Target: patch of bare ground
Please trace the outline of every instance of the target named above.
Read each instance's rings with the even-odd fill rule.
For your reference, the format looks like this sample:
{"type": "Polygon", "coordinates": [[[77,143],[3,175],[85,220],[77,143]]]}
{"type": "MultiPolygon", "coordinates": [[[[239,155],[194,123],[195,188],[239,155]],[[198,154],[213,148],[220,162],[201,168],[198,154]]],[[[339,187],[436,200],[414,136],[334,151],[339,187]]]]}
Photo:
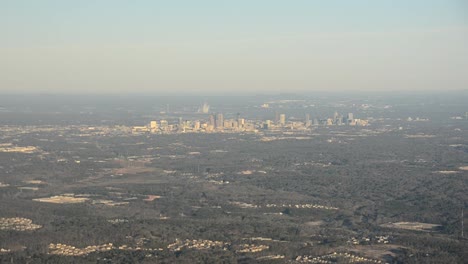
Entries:
{"type": "Polygon", "coordinates": [[[406,230],[423,231],[432,231],[436,228],[441,226],[440,225],[427,223],[415,222],[398,222],[394,223],[388,223],[380,225],[383,227],[392,228],[404,229],[406,230]]]}
{"type": "Polygon", "coordinates": [[[318,220],[320,221],[310,221],[305,223],[306,226],[319,226],[324,224],[324,221],[318,220]]]}
{"type": "Polygon", "coordinates": [[[113,173],[118,175],[119,174],[137,174],[142,173],[153,172],[157,170],[155,168],[147,167],[124,167],[126,168],[122,168],[114,169],[113,173]]]}
{"type": "Polygon", "coordinates": [[[396,257],[396,252],[402,249],[403,247],[399,245],[386,244],[384,245],[358,245],[345,249],[348,251],[358,253],[361,255],[364,255],[369,258],[376,259],[383,259],[385,255],[386,256],[389,256],[396,257]]]}

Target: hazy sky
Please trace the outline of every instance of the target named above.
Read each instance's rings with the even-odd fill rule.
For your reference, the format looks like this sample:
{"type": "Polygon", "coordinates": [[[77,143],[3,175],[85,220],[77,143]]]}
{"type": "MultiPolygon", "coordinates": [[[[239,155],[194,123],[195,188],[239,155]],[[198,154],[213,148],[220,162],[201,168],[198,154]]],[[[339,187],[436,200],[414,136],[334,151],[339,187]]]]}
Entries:
{"type": "Polygon", "coordinates": [[[164,1],[154,0],[0,0],[0,93],[178,93],[243,93],[362,90],[452,90],[468,88],[468,1],[464,0],[290,0],[168,0],[164,1]]]}

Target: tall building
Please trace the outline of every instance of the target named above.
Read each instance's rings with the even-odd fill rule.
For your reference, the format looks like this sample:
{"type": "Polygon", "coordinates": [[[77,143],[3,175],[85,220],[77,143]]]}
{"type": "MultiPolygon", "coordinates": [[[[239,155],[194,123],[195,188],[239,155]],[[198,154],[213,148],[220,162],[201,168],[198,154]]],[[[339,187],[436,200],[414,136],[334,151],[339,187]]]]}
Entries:
{"type": "Polygon", "coordinates": [[[179,117],[178,128],[179,131],[184,131],[185,129],[184,122],[182,118],[183,117],[179,117]]]}
{"type": "Polygon", "coordinates": [[[238,121],[238,127],[241,128],[245,127],[245,119],[244,118],[240,118],[238,121]]]}
{"type": "Polygon", "coordinates": [[[313,121],[313,125],[315,126],[319,125],[319,121],[318,118],[314,118],[313,121]]]}
{"type": "Polygon", "coordinates": [[[218,113],[216,117],[216,121],[215,119],[216,124],[216,128],[223,128],[224,122],[224,118],[222,113],[218,113]]]}
{"type": "Polygon", "coordinates": [[[198,120],[194,122],[194,127],[193,125],[194,130],[199,130],[201,126],[200,121],[198,121],[198,120]]]}
{"type": "Polygon", "coordinates": [[[210,106],[205,102],[198,110],[199,113],[202,113],[207,114],[209,112],[210,106]]]}
{"type": "Polygon", "coordinates": [[[214,115],[210,115],[209,124],[210,126],[215,127],[216,123],[215,125],[215,116],[214,115]]]}
{"type": "Polygon", "coordinates": [[[284,126],[286,123],[286,118],[285,114],[281,114],[280,117],[279,121],[280,125],[284,126]]]}
{"type": "Polygon", "coordinates": [[[335,111],[333,116],[333,120],[335,123],[338,118],[339,116],[339,113],[336,111],[335,111]]]}
{"type": "Polygon", "coordinates": [[[335,121],[336,123],[334,124],[338,125],[342,125],[342,120],[343,120],[342,116],[339,116],[335,121]]]}
{"type": "Polygon", "coordinates": [[[168,125],[168,121],[166,120],[161,120],[160,122],[161,130],[163,131],[167,131],[169,127],[168,125]]]}
{"type": "Polygon", "coordinates": [[[150,129],[152,129],[153,130],[158,128],[157,121],[150,121],[150,129]]]}
{"type": "Polygon", "coordinates": [[[232,121],[230,120],[225,120],[223,123],[223,128],[231,128],[232,126],[232,121]]]}
{"type": "Polygon", "coordinates": [[[307,127],[311,126],[312,122],[311,124],[310,114],[306,114],[305,119],[305,126],[307,127]]]}
{"type": "Polygon", "coordinates": [[[348,113],[347,118],[347,123],[349,124],[353,122],[354,121],[354,117],[353,113],[348,113]]]}
{"type": "Polygon", "coordinates": [[[240,128],[242,126],[241,123],[242,120],[240,116],[240,113],[237,113],[237,126],[235,127],[240,128]]]}

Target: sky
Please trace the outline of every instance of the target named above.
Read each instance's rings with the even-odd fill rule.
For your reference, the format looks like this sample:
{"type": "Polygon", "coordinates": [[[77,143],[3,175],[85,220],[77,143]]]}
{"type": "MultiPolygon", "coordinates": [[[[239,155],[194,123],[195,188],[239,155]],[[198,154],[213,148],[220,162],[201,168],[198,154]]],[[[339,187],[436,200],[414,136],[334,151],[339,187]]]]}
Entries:
{"type": "Polygon", "coordinates": [[[205,94],[272,93],[330,91],[439,91],[468,89],[468,0],[321,0],[235,0],[173,0],[169,1],[151,0],[127,1],[121,0],[0,0],[0,94],[22,93],[99,94],[115,93],[170,94],[205,94]]]}

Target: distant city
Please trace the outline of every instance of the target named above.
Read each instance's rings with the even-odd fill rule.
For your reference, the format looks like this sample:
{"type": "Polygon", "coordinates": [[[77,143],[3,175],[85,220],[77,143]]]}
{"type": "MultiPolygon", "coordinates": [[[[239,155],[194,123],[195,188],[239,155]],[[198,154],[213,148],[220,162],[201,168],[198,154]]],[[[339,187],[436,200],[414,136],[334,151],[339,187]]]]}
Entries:
{"type": "Polygon", "coordinates": [[[170,124],[168,120],[164,119],[150,121],[147,125],[141,126],[134,126],[131,133],[176,133],[199,132],[257,132],[261,130],[283,131],[284,130],[304,130],[319,126],[341,126],[345,125],[352,126],[365,126],[369,125],[369,120],[363,119],[355,118],[353,112],[343,115],[335,111],[333,117],[321,118],[313,117],[312,119],[310,114],[306,114],[303,120],[289,120],[286,114],[275,112],[275,120],[249,120],[244,118],[238,113],[235,118],[225,119],[224,114],[220,113],[210,114],[209,113],[210,107],[206,102],[198,109],[198,113],[204,114],[209,114],[208,119],[202,120],[184,120],[183,117],[179,117],[178,122],[170,124]]]}

